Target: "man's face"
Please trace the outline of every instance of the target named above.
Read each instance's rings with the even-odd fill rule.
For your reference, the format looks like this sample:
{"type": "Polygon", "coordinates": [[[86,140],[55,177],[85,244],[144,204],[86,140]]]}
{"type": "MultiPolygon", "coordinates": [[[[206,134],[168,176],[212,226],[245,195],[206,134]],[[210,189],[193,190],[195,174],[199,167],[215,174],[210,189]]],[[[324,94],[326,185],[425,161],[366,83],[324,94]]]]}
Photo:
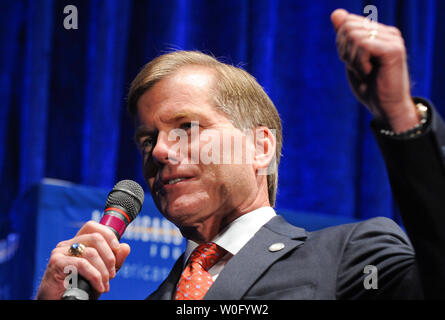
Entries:
{"type": "Polygon", "coordinates": [[[138,104],[135,138],[142,151],[143,161],[143,174],[148,184],[155,203],[164,216],[175,224],[185,233],[204,232],[215,234],[222,228],[247,210],[257,195],[255,169],[248,159],[254,152],[254,144],[250,142],[240,130],[234,127],[227,117],[213,106],[209,89],[213,81],[213,75],[206,69],[195,67],[188,67],[181,69],[171,76],[159,81],[139,99],[138,104]],[[226,151],[232,152],[229,156],[232,161],[237,152],[243,152],[242,164],[221,164],[226,151]],[[227,135],[232,136],[231,141],[238,138],[243,140],[242,148],[235,148],[235,143],[229,148],[223,142],[227,135]],[[179,141],[187,141],[186,148],[179,151],[179,141]],[[176,131],[185,133],[185,140],[177,137],[176,131]],[[217,161],[208,161],[209,157],[217,161]]]}

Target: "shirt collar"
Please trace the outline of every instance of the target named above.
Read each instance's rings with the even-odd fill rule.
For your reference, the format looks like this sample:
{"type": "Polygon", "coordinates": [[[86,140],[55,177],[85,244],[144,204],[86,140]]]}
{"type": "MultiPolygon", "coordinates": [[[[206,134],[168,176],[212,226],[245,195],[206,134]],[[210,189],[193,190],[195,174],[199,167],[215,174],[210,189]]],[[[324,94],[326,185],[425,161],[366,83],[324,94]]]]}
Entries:
{"type": "MultiPolygon", "coordinates": [[[[260,228],[276,215],[275,210],[271,207],[261,207],[239,217],[232,222],[217,235],[212,241],[229,252],[230,254],[234,255],[238,253],[241,249],[255,234],[260,228]]],[[[188,240],[184,256],[184,266],[192,252],[199,244],[191,240],[188,240]]]]}

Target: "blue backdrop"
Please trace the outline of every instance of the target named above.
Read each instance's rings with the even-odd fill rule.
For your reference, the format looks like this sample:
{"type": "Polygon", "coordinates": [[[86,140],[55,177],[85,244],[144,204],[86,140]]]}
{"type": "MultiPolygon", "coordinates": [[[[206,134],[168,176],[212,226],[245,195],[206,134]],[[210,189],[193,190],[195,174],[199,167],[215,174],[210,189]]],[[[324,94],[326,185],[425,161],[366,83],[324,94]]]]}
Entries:
{"type": "Polygon", "coordinates": [[[67,180],[78,184],[109,190],[120,179],[133,179],[145,186],[141,173],[141,158],[132,141],[132,126],[125,110],[125,98],[130,82],[145,63],[161,53],[174,48],[203,50],[232,63],[241,66],[254,75],[275,103],[283,120],[284,143],[276,208],[283,211],[299,211],[362,219],[378,215],[391,217],[400,222],[391,194],[383,161],[369,128],[370,114],[357,103],[349,89],[343,65],[338,59],[335,46],[335,34],[330,23],[330,12],[340,7],[361,15],[366,4],[373,4],[378,10],[378,21],[400,27],[406,42],[413,94],[428,98],[434,102],[439,112],[445,115],[445,78],[444,69],[445,43],[445,20],[438,15],[445,12],[445,2],[437,0],[374,1],[340,0],[331,1],[281,0],[163,0],[153,1],[97,0],[86,1],[64,0],[0,0],[0,202],[4,205],[0,217],[0,240],[6,241],[11,233],[10,207],[27,191],[45,177],[67,180]],[[65,30],[63,22],[67,15],[63,11],[66,5],[75,5],[78,11],[78,29],[65,30]]]}

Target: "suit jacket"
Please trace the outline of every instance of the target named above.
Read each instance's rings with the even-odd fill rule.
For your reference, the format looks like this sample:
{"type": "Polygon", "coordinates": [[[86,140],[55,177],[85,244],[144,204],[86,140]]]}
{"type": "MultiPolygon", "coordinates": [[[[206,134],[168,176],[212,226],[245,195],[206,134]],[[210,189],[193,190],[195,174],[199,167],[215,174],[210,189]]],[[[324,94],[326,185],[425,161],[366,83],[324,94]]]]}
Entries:
{"type": "MultiPolygon", "coordinates": [[[[445,179],[444,161],[445,139],[445,125],[428,100],[417,99],[430,106],[431,114],[427,129],[420,137],[410,140],[389,138],[378,133],[378,125],[374,122],[372,126],[385,160],[394,196],[398,204],[409,238],[396,223],[389,219],[380,217],[353,224],[347,224],[310,232],[287,223],[281,216],[276,216],[263,226],[247,244],[234,256],[230,259],[204,298],[215,300],[260,299],[402,299],[445,298],[445,231],[445,179]],[[366,287],[365,282],[370,275],[365,267],[370,265],[376,267],[377,289],[366,287]],[[283,249],[276,251],[268,250],[273,243],[284,243],[283,249]]],[[[183,262],[180,256],[167,278],[148,299],[171,299],[182,270],[183,262]]]]}

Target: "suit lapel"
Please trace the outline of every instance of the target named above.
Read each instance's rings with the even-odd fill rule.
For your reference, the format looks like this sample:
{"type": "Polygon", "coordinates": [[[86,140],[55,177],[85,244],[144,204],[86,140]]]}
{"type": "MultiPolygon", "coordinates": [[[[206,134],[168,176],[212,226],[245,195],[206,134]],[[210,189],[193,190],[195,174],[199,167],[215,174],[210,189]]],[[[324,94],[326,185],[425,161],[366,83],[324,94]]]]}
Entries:
{"type": "Polygon", "coordinates": [[[235,256],[231,258],[203,299],[210,300],[225,300],[223,299],[237,300],[242,298],[246,292],[255,282],[272,264],[283,256],[297,247],[303,244],[306,237],[306,230],[290,225],[280,216],[276,216],[258,231],[255,235],[235,256]],[[275,243],[280,243],[284,244],[284,248],[277,251],[270,251],[269,247],[275,243]]]}

